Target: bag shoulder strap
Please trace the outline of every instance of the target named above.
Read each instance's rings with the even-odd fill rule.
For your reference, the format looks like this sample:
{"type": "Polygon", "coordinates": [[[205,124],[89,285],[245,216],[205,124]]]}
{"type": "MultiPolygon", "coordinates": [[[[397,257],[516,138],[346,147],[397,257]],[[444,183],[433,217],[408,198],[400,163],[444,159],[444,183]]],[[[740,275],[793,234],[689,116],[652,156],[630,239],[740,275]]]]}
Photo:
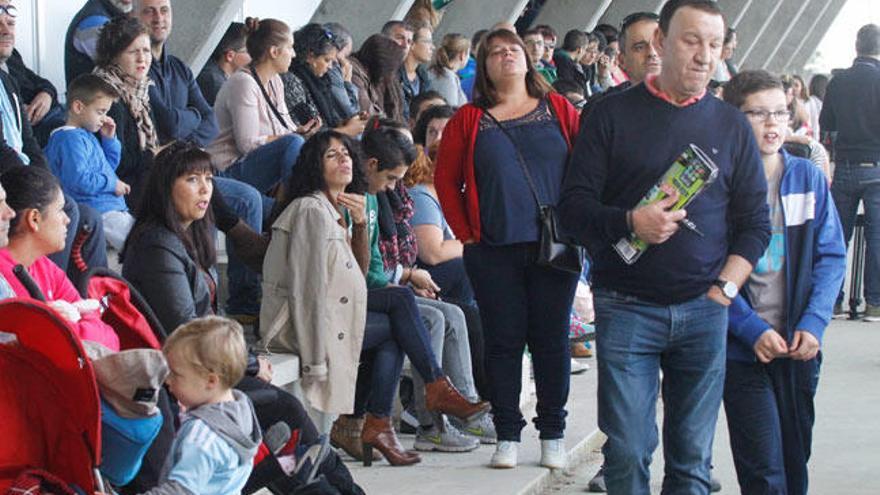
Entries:
{"type": "Polygon", "coordinates": [[[290,130],[289,126],[287,124],[283,118],[280,112],[274,104],[270,98],[266,89],[260,80],[256,72],[255,67],[252,63],[249,67],[250,68],[249,72],[256,82],[260,89],[268,106],[279,121],[285,129],[290,130]]]}
{"type": "Polygon", "coordinates": [[[483,111],[496,125],[506,136],[513,146],[518,158],[518,161],[534,198],[540,211],[543,207],[541,202],[535,185],[531,175],[528,170],[526,162],[516,141],[505,126],[485,107],[483,111]]]}

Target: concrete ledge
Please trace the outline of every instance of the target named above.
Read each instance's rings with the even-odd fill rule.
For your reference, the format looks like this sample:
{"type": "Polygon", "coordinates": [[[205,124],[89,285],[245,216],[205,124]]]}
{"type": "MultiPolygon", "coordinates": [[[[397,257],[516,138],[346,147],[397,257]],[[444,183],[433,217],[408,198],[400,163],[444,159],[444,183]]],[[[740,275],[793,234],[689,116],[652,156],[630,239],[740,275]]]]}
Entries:
{"type": "Polygon", "coordinates": [[[288,389],[290,385],[299,380],[300,376],[300,360],[298,356],[294,354],[287,354],[278,353],[266,355],[272,366],[273,371],[272,384],[282,388],[288,389]]]}

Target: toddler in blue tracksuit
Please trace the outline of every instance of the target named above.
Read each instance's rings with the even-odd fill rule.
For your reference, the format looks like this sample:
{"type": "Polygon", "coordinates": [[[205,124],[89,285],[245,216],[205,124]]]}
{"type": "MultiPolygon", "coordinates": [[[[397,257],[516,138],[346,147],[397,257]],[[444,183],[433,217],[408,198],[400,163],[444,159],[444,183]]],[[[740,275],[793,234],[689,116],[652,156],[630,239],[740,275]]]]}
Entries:
{"type": "Polygon", "coordinates": [[[125,240],[134,223],[134,219],[128,210],[123,196],[130,192],[130,186],[118,178],[115,171],[119,164],[121,155],[121,143],[116,137],[116,123],[106,114],[118,96],[114,88],[99,77],[92,74],[85,74],[74,79],[68,87],[68,116],[66,125],[55,130],[50,136],[45,152],[51,171],[58,177],[64,192],[78,203],[86,204],[102,214],[105,237],[112,248],[121,250],[125,240]]]}

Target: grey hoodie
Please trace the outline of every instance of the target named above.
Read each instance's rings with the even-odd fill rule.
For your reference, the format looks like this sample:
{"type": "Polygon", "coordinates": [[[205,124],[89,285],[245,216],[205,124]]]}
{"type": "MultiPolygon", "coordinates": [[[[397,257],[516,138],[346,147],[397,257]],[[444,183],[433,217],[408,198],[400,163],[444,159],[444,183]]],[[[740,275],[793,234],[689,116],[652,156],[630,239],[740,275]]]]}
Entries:
{"type": "MultiPolygon", "coordinates": [[[[237,390],[232,390],[235,401],[204,405],[188,411],[176,438],[162,477],[163,483],[143,495],[201,495],[239,493],[251,471],[253,459],[262,440],[261,433],[252,404],[245,394],[237,390]],[[189,465],[195,456],[211,456],[215,466],[218,459],[228,459],[222,455],[229,449],[238,457],[238,465],[226,465],[210,474],[210,479],[205,479],[206,473],[189,469],[189,465]],[[219,436],[220,442],[212,441],[219,436]]],[[[203,466],[203,462],[193,462],[194,467],[203,466]]]]}

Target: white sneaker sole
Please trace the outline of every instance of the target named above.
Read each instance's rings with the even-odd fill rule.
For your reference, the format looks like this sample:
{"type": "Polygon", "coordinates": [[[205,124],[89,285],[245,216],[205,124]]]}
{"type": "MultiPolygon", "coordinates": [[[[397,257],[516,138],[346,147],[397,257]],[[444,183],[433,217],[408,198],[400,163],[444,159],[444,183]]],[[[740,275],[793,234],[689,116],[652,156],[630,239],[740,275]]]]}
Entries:
{"type": "Polygon", "coordinates": [[[494,469],[510,469],[515,468],[517,464],[516,461],[512,461],[502,462],[490,461],[490,467],[494,469]]]}
{"type": "Polygon", "coordinates": [[[430,441],[419,440],[417,439],[414,444],[414,450],[425,452],[430,452],[434,451],[454,453],[468,452],[478,449],[480,444],[478,443],[470,445],[460,446],[453,446],[440,444],[436,444],[430,441]]]}

